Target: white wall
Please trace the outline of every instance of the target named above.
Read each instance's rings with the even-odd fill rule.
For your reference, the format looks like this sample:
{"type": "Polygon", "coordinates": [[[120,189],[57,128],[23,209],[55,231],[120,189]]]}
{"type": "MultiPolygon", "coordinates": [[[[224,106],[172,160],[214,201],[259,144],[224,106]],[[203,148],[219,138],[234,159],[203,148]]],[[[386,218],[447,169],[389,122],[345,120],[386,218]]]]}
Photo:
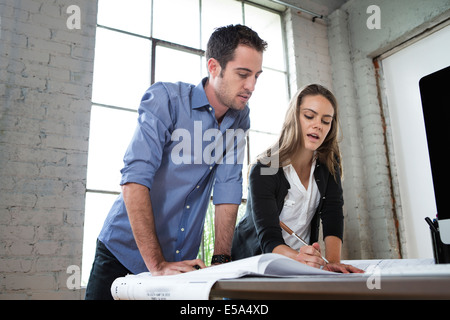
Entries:
{"type": "Polygon", "coordinates": [[[394,150],[396,156],[399,185],[405,223],[406,243],[408,253],[410,258],[424,258],[433,257],[431,241],[428,227],[424,220],[426,216],[434,218],[436,213],[436,209],[427,143],[419,87],[419,80],[424,76],[439,70],[450,65],[450,26],[446,27],[386,58],[382,62],[386,85],[388,104],[392,126],[394,150]]]}
{"type": "MultiPolygon", "coordinates": [[[[437,25],[450,17],[450,2],[446,0],[423,1],[419,0],[379,0],[374,3],[372,0],[349,0],[340,8],[328,16],[328,34],[332,65],[333,85],[340,106],[342,131],[344,138],[341,144],[344,167],[345,230],[343,251],[349,259],[390,258],[409,258],[415,255],[408,252],[409,241],[406,236],[406,224],[402,198],[400,192],[398,172],[397,155],[393,145],[393,127],[384,90],[379,90],[377,79],[382,83],[382,76],[377,78],[377,70],[373,59],[437,25]],[[367,8],[375,3],[380,9],[381,20],[380,29],[369,29],[366,24],[368,17],[367,8]]],[[[414,64],[409,66],[412,70],[418,66],[414,64]]]]}
{"type": "Polygon", "coordinates": [[[80,290],[67,289],[68,267],[74,265],[79,267],[81,262],[86,184],[86,176],[93,69],[97,1],[87,0],[76,1],[81,17],[81,29],[69,29],[66,22],[71,15],[66,13],[69,6],[74,5],[72,0],[46,1],[23,0],[19,1],[1,1],[0,6],[0,238],[0,299],[80,299],[82,295],[80,290]]]}

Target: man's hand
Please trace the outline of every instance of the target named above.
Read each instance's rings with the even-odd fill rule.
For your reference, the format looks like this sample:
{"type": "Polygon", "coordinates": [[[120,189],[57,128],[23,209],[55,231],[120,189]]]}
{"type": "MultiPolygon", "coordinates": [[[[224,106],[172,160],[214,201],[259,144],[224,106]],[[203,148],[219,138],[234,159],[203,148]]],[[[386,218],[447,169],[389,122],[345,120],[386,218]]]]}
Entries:
{"type": "Polygon", "coordinates": [[[154,276],[173,275],[192,271],[197,270],[196,266],[202,268],[206,268],[206,266],[202,260],[198,259],[192,260],[186,260],[178,262],[169,262],[165,261],[160,263],[150,270],[149,270],[153,277],[154,276]]]}

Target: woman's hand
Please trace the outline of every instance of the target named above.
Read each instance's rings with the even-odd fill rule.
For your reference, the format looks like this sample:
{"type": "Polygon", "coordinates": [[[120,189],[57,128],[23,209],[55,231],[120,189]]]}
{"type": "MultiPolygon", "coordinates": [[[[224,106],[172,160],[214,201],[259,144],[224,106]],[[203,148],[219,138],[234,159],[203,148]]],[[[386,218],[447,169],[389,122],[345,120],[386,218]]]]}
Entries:
{"type": "Polygon", "coordinates": [[[313,267],[318,268],[325,267],[326,263],[321,256],[320,246],[317,242],[312,245],[305,246],[307,245],[301,247],[299,253],[296,255],[295,260],[313,267]]]}
{"type": "Polygon", "coordinates": [[[324,270],[335,272],[344,273],[364,273],[364,271],[360,269],[350,265],[338,263],[328,263],[324,268],[324,270]]]}

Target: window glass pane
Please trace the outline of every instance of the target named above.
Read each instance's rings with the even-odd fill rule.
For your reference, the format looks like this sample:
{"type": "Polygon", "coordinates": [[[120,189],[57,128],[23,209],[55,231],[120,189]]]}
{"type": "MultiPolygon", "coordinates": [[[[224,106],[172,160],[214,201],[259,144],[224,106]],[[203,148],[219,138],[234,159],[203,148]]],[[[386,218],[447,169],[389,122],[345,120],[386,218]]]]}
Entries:
{"type": "Polygon", "coordinates": [[[88,281],[91,268],[95,256],[96,240],[102,227],[105,219],[113,203],[117,197],[116,195],[106,194],[101,194],[88,192],[86,195],[85,212],[83,247],[82,270],[82,286],[86,285],[88,281]]]}
{"type": "Polygon", "coordinates": [[[200,31],[199,0],[173,0],[169,1],[165,0],[153,0],[153,8],[154,12],[153,19],[153,37],[171,42],[180,44],[196,48],[200,47],[200,31]]]}
{"type": "Polygon", "coordinates": [[[201,58],[201,78],[208,77],[209,75],[209,73],[207,68],[206,57],[203,55],[201,58]]]}
{"type": "Polygon", "coordinates": [[[259,131],[274,133],[279,135],[283,123],[288,104],[286,76],[283,72],[279,72],[267,69],[263,69],[263,72],[259,78],[254,92],[249,102],[251,123],[251,129],[259,131]]]}
{"type": "Polygon", "coordinates": [[[98,14],[97,23],[109,27],[126,31],[143,35],[149,37],[151,25],[150,21],[151,17],[151,0],[130,0],[126,1],[120,0],[99,0],[98,5],[98,14]]]}
{"type": "Polygon", "coordinates": [[[276,69],[285,71],[285,60],[283,40],[280,15],[249,5],[245,5],[245,24],[256,31],[260,37],[268,43],[268,48],[264,55],[264,60],[263,62],[265,66],[276,69]]]}
{"type": "Polygon", "coordinates": [[[279,136],[278,134],[269,134],[251,130],[249,131],[250,149],[250,161],[251,163],[255,161],[257,156],[268,149],[268,148],[272,146],[272,144],[276,142],[279,136]]]}
{"type": "Polygon", "coordinates": [[[93,87],[93,102],[98,103],[129,108],[136,109],[139,105],[140,100],[143,94],[150,84],[150,61],[151,49],[149,40],[124,34],[117,32],[107,30],[103,28],[97,28],[93,87]]]}
{"type": "Polygon", "coordinates": [[[214,31],[215,28],[232,24],[242,24],[242,6],[241,2],[237,1],[211,0],[202,0],[202,49],[206,50],[206,46],[210,36],[214,31]]]}
{"type": "Polygon", "coordinates": [[[201,80],[201,65],[202,61],[201,56],[160,46],[157,46],[155,56],[156,60],[155,73],[155,81],[163,81],[174,82],[181,81],[197,85],[201,80]]]}
{"type": "Polygon", "coordinates": [[[120,171],[123,166],[123,157],[134,132],[137,121],[137,113],[96,106],[94,105],[91,112],[91,119],[89,145],[87,177],[87,189],[114,191],[120,191],[120,186],[119,184],[121,176],[120,171]]]}

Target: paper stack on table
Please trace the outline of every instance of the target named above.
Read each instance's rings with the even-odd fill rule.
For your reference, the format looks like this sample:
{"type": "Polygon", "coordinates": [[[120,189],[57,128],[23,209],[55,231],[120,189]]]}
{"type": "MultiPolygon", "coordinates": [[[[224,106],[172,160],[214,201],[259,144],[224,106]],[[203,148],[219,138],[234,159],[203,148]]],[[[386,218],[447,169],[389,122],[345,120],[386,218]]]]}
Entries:
{"type": "Polygon", "coordinates": [[[122,299],[131,300],[204,300],[209,298],[210,291],[215,282],[221,279],[231,279],[238,278],[249,275],[255,276],[278,277],[306,275],[329,275],[335,273],[314,268],[279,254],[269,253],[248,258],[177,275],[152,277],[149,272],[117,278],[113,283],[111,287],[111,292],[114,298],[118,300],[122,299]]]}

